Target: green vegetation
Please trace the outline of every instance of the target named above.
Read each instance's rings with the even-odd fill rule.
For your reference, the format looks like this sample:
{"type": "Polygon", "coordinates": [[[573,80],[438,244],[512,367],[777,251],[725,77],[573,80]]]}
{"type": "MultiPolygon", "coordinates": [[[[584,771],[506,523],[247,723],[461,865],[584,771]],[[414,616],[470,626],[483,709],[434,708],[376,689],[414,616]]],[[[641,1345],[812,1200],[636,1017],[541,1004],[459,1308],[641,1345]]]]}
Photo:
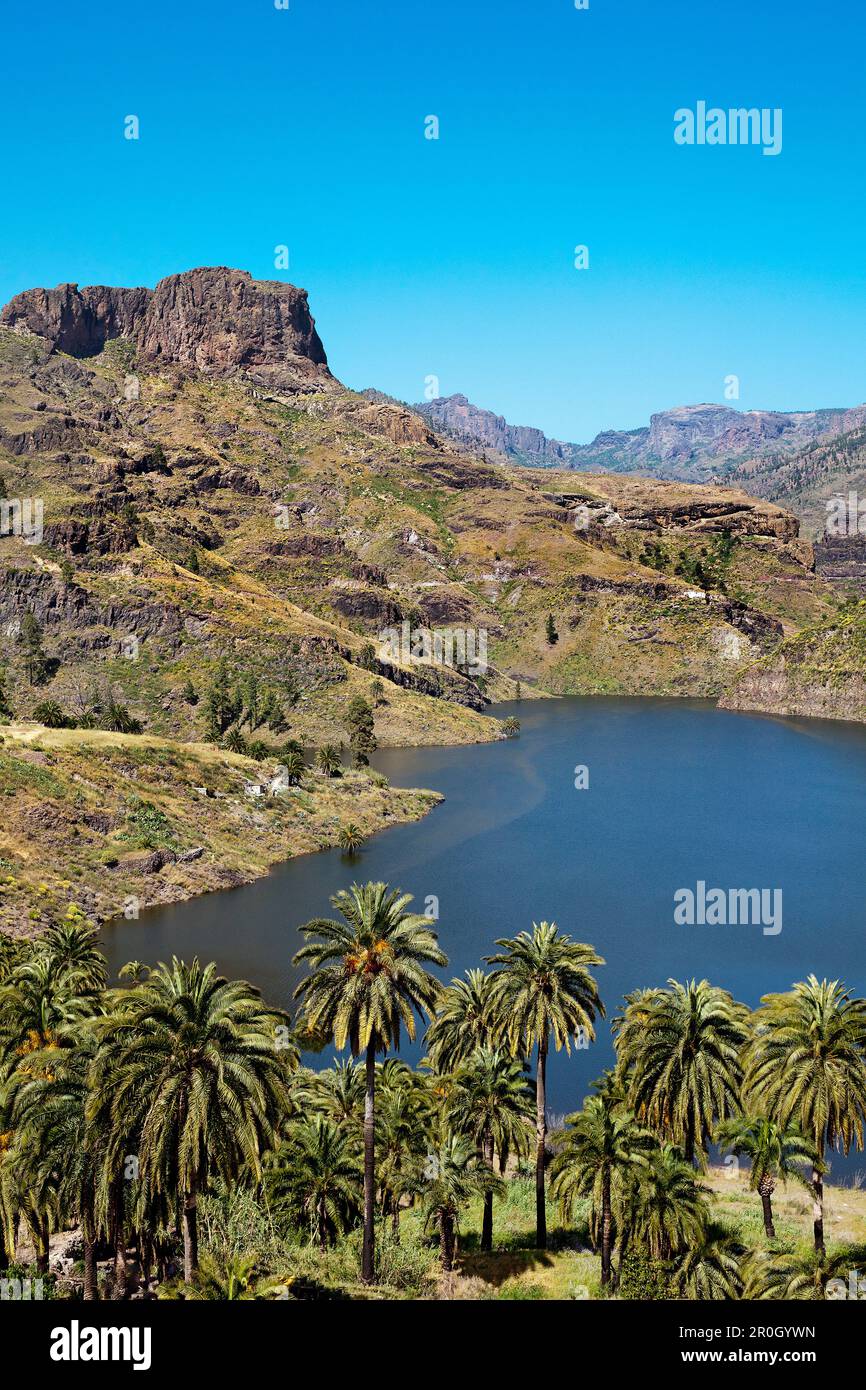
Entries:
{"type": "Polygon", "coordinates": [[[371,754],[376,750],[377,744],[374,732],[374,718],[372,709],[366,700],[358,694],[350,701],[347,711],[347,726],[349,734],[349,742],[356,768],[368,766],[371,754]]]}
{"type": "Polygon", "coordinates": [[[811,1201],[823,1202],[824,1150],[862,1146],[866,1103],[866,1004],[835,982],[808,980],[764,1000],[754,1015],[703,981],[632,994],[614,1024],[618,1060],[579,1110],[543,1141],[542,1160],[551,1180],[540,1222],[537,1179],[528,1164],[540,1122],[529,1071],[534,1052],[537,1091],[547,1036],[573,1045],[602,1010],[589,970],[600,958],[547,924],[505,940],[489,974],[476,969],[444,988],[427,968],[446,964],[429,919],[410,913],[408,896],[371,883],[336,895],[337,918],[306,923],[298,1022],[263,1003],[256,990],[195,961],[125,968],[121,987],[109,988],[95,931],[78,911],[65,914],[32,943],[0,936],[0,1268],[49,1270],[53,1232],[77,1231],[79,1256],[71,1275],[51,1279],[52,1297],[125,1298],[135,1292],[191,1300],[364,1297],[733,1299],[823,1299],[864,1257],[866,1204],[850,1189],[831,1238],[817,1216],[811,1251],[802,1239],[811,1201]],[[700,1157],[707,1142],[718,1142],[752,1162],[745,1188],[707,1170],[700,1157]],[[792,1177],[807,1201],[783,1195],[776,1224],[758,1221],[754,1198],[792,1177]],[[427,1057],[416,1071],[392,1055],[420,1017],[428,1020],[427,1057]],[[351,1054],[317,1071],[301,1065],[300,1050],[332,1046],[351,1054]],[[664,1078],[656,1068],[656,1028],[670,1032],[675,1064],[664,1078]],[[541,988],[541,970],[559,982],[548,992],[541,988]]]}
{"type": "Polygon", "coordinates": [[[338,844],[342,827],[353,824],[359,844],[381,828],[424,815],[441,800],[435,793],[393,788],[377,774],[351,768],[333,779],[314,775],[290,739],[277,749],[254,749],[261,758],[232,752],[224,746],[179,744],[153,737],[70,727],[53,719],[57,727],[4,723],[0,748],[0,797],[5,811],[0,836],[0,932],[33,934],[75,905],[99,922],[122,912],[131,897],[143,908],[155,903],[175,901],[256,878],[281,860],[338,844]],[[262,785],[267,793],[256,799],[247,788],[262,785]]]}

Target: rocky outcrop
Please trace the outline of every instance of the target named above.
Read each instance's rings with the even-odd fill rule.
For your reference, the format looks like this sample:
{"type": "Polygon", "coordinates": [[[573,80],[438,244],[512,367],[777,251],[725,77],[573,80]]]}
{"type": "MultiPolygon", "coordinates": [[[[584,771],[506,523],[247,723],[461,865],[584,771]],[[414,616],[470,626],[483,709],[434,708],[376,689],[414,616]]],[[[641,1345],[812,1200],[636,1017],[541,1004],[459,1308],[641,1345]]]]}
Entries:
{"type": "Polygon", "coordinates": [[[475,406],[461,393],[416,404],[413,408],[427,419],[438,432],[455,441],[474,449],[497,452],[525,464],[560,467],[568,466],[571,446],[546,437],[542,430],[532,427],[511,425],[501,416],[475,406]]]}
{"type": "Polygon", "coordinates": [[[783,626],[779,621],[740,602],[719,594],[705,593],[662,580],[656,581],[636,581],[607,579],[583,574],[576,576],[572,588],[577,595],[596,595],[613,594],[624,597],[648,599],[655,603],[677,602],[693,606],[698,603],[709,617],[723,621],[749,639],[759,651],[765,651],[777,644],[783,635],[783,626]]]}
{"type": "Polygon", "coordinates": [[[796,555],[796,561],[810,570],[814,568],[813,550],[809,542],[799,540],[799,522],[796,516],[773,503],[754,498],[740,490],[694,485],[663,485],[637,477],[589,476],[586,481],[591,489],[603,489],[607,496],[599,496],[595,490],[544,491],[541,496],[554,507],[568,513],[577,531],[601,543],[606,533],[613,537],[622,529],[659,533],[672,531],[696,534],[729,534],[742,538],[764,539],[786,543],[796,555]]]}
{"type": "Polygon", "coordinates": [[[866,597],[866,533],[851,536],[827,537],[814,545],[816,568],[821,577],[866,597]]]}
{"type": "Polygon", "coordinates": [[[359,402],[353,399],[347,400],[341,407],[339,413],[341,417],[363,429],[386,438],[398,446],[417,444],[429,447],[436,447],[441,443],[424,420],[414,410],[386,398],[382,400],[359,402]]]}
{"type": "Polygon", "coordinates": [[[13,298],[0,313],[0,323],[12,328],[22,329],[46,339],[56,350],[77,358],[93,356],[101,352],[109,340],[122,337],[134,339],[146,315],[153,293],[145,288],[126,289],[101,286],[89,286],[80,291],[76,284],[68,283],[49,289],[40,288],[24,291],[13,298]]]}
{"type": "Polygon", "coordinates": [[[745,669],[720,702],[724,708],[759,711],[786,716],[802,716],[866,721],[866,601],[850,605],[838,617],[784,640],[766,657],[745,669]]]}
{"type": "Polygon", "coordinates": [[[145,601],[123,604],[95,602],[86,589],[74,583],[64,584],[45,571],[8,567],[0,573],[0,625],[10,633],[29,610],[48,634],[59,628],[62,635],[91,627],[106,627],[121,635],[135,635],[142,639],[155,636],[176,638],[185,630],[182,616],[172,605],[145,601]]]}
{"type": "Polygon", "coordinates": [[[208,374],[230,374],[242,369],[274,389],[333,385],[325,353],[309,310],[307,292],[287,283],[272,281],[254,281],[248,272],[222,267],[207,267],[167,277],[152,290],[64,284],[52,290],[34,289],[19,294],[0,312],[0,324],[44,337],[56,350],[77,357],[89,357],[101,352],[109,341],[122,337],[134,343],[141,363],[171,364],[208,374]]]}

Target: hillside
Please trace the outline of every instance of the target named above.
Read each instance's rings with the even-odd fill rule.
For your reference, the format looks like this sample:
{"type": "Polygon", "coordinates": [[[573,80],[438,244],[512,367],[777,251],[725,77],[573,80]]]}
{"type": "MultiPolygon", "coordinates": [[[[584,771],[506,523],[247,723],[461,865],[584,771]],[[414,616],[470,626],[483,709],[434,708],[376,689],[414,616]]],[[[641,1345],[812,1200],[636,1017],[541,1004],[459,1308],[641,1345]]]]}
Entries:
{"type": "Polygon", "coordinates": [[[740,464],[731,479],[751,493],[772,500],[795,511],[803,522],[805,534],[815,538],[822,537],[828,518],[828,507],[834,497],[858,493],[861,504],[866,503],[866,427],[861,425],[828,440],[818,441],[790,456],[774,455],[740,464]]]}
{"type": "Polygon", "coordinates": [[[99,722],[118,703],[151,734],[182,740],[203,739],[215,684],[258,685],[257,714],[239,719],[243,734],[277,750],[286,734],[306,745],[345,740],[348,701],[359,694],[372,705],[379,743],[463,742],[501,737],[501,727],[483,712],[490,700],[547,691],[719,695],[737,672],[789,632],[833,610],[833,590],[813,572],[813,556],[790,513],[740,492],[592,475],[487,465],[444,440],[409,407],[347,391],[332,377],[302,290],[217,267],[170,277],[153,291],[65,287],[19,294],[0,315],[0,473],[6,498],[22,501],[17,530],[27,533],[30,504],[44,508],[42,534],[16,534],[14,506],[0,541],[0,659],[6,665],[7,705],[25,719],[47,702],[76,723],[99,722]],[[488,638],[488,670],[411,659],[382,647],[382,634],[405,623],[488,638]],[[34,664],[20,628],[29,612],[42,628],[41,659],[34,664]]]}
{"type": "Polygon", "coordinates": [[[776,714],[866,721],[866,601],[860,600],[845,605],[835,617],[788,637],[771,653],[743,671],[721,701],[726,708],[763,711],[776,714]]]}
{"type": "Polygon", "coordinates": [[[34,725],[13,724],[3,727],[0,745],[0,791],[4,811],[0,839],[0,932],[29,936],[76,907],[95,921],[251,881],[280,860],[338,844],[341,828],[353,822],[364,837],[390,825],[420,818],[442,799],[437,793],[391,788],[379,778],[354,770],[334,778],[307,772],[298,786],[267,794],[279,767],[271,760],[262,763],[207,745],[173,743],[151,737],[91,731],[50,730],[34,725]],[[266,794],[253,797],[250,787],[263,784],[266,794]]]}

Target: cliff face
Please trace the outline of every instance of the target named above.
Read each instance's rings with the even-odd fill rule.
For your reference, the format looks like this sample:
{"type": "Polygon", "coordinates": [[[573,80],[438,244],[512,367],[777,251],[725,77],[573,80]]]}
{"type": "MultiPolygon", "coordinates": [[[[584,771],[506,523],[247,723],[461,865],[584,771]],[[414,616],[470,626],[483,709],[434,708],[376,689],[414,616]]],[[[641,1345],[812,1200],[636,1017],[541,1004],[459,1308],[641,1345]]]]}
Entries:
{"type": "MultiPolygon", "coordinates": [[[[735,470],[731,479],[754,494],[773,499],[797,512],[810,535],[820,537],[836,508],[833,499],[856,493],[861,501],[866,495],[866,427],[861,423],[852,428],[849,421],[846,431],[829,438],[818,439],[793,453],[776,453],[746,461],[735,470]]],[[[859,529],[857,516],[851,516],[847,530],[856,537],[859,529]]],[[[849,417],[858,417],[858,411],[846,412],[849,417]]]]}
{"type": "MultiPolygon", "coordinates": [[[[821,410],[806,412],[740,411],[720,404],[703,404],[675,408],[652,415],[649,427],[628,431],[607,431],[587,445],[572,447],[572,466],[583,468],[603,466],[621,471],[643,471],[686,481],[704,481],[744,459],[752,462],[736,470],[735,480],[752,491],[751,480],[760,475],[763,457],[786,458],[815,441],[853,429],[866,422],[866,407],[860,406],[847,410],[821,410]]],[[[759,492],[776,498],[777,492],[759,492]]]]}
{"type": "Polygon", "coordinates": [[[133,338],[147,311],[153,293],[145,288],[126,289],[92,285],[81,290],[74,284],[62,284],[53,289],[38,288],[22,292],[11,300],[0,313],[0,323],[12,328],[22,329],[43,337],[58,351],[80,358],[98,355],[109,340],[120,337],[133,338]]]}
{"type": "Polygon", "coordinates": [[[786,639],[772,652],[743,671],[720,703],[724,708],[759,711],[787,716],[803,716],[866,721],[866,601],[852,603],[836,617],[786,639]]]}
{"type": "Polygon", "coordinates": [[[52,290],[34,289],[19,294],[0,312],[0,324],[40,335],[58,351],[80,358],[95,356],[113,339],[127,338],[135,345],[140,362],[175,364],[208,374],[225,375],[242,368],[274,387],[328,386],[332,383],[325,352],[309,310],[306,291],[281,282],[254,281],[248,272],[219,267],[192,270],[160,280],[155,289],[62,285],[52,290]]]}
{"type": "Polygon", "coordinates": [[[526,464],[559,467],[568,465],[570,446],[548,438],[541,430],[527,426],[512,426],[502,417],[474,405],[461,393],[414,405],[413,409],[425,417],[437,431],[471,448],[497,452],[526,464]]]}

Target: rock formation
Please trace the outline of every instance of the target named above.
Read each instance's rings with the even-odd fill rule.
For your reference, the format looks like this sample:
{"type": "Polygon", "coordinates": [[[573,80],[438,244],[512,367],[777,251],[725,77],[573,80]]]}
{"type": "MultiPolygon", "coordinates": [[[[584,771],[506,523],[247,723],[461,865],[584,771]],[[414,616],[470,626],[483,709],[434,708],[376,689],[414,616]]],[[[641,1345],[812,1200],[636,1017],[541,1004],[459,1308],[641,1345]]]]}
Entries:
{"type": "Polygon", "coordinates": [[[15,296],[0,313],[0,324],[39,335],[59,351],[75,357],[89,357],[101,352],[109,341],[122,337],[133,342],[140,362],[173,364],[207,374],[226,375],[242,369],[272,388],[326,387],[333,384],[322,344],[309,309],[306,291],[280,281],[254,281],[248,272],[213,266],[166,277],[152,290],[64,284],[52,290],[32,289],[15,296]]]}

